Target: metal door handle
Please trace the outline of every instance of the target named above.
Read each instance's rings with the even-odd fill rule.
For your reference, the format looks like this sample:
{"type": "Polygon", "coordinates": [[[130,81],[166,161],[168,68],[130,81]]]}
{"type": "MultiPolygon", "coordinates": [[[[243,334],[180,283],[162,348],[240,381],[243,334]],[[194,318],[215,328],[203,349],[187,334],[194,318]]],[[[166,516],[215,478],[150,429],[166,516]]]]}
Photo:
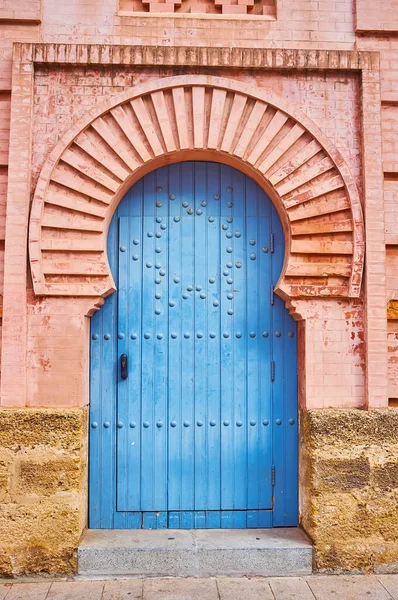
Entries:
{"type": "Polygon", "coordinates": [[[120,359],[120,371],[121,379],[125,380],[126,379],[128,378],[128,359],[127,354],[121,354],[120,359]]]}

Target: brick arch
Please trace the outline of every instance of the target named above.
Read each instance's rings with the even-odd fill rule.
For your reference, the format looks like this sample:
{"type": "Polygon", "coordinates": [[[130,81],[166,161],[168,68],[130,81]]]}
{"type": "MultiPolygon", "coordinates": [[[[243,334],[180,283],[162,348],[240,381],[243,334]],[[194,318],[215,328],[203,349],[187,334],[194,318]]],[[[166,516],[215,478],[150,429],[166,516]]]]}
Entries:
{"type": "Polygon", "coordinates": [[[44,165],[37,186],[31,211],[29,240],[31,268],[35,294],[73,296],[106,296],[115,289],[106,254],[107,228],[117,204],[129,187],[147,172],[167,162],[193,159],[214,160],[232,165],[253,177],[272,198],[281,216],[286,235],[286,257],[277,291],[284,297],[327,296],[355,297],[359,295],[364,257],[364,238],[362,212],[356,187],[348,168],[340,154],[307,116],[294,110],[294,116],[287,102],[271,93],[228,79],[210,76],[185,75],[162,79],[134,88],[90,112],[61,139],[44,165]]]}

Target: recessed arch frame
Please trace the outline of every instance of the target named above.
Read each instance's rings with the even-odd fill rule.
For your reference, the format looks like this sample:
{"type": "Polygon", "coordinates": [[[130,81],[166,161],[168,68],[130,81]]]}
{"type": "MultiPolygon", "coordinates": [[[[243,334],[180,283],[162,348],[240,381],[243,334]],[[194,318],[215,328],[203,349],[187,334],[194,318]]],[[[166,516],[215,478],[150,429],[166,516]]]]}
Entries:
{"type": "Polygon", "coordinates": [[[104,297],[116,290],[106,254],[107,230],[116,206],[127,190],[146,173],[164,164],[186,160],[212,160],[231,165],[252,177],[272,199],[282,220],[285,236],[285,261],[276,291],[285,299],[312,297],[359,297],[364,261],[364,226],[359,194],[348,166],[333,144],[304,113],[292,109],[288,102],[272,93],[231,79],[205,75],[181,75],[151,81],[114,97],[89,112],[61,138],[44,165],[36,188],[30,217],[29,236],[30,261],[34,290],[37,295],[104,297]]]}

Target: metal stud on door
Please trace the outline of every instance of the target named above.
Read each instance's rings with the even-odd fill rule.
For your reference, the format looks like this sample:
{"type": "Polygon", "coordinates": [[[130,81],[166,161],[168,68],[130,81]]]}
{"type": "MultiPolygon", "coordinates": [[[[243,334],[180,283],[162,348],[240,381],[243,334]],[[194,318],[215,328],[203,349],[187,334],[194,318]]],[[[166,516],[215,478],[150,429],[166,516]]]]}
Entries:
{"type": "Polygon", "coordinates": [[[105,433],[99,428],[91,428],[90,459],[90,527],[102,527],[104,510],[113,527],[221,527],[232,528],[294,525],[297,521],[297,406],[296,327],[280,298],[273,293],[283,262],[283,236],[279,218],[269,198],[252,180],[236,170],[216,163],[188,162],[162,168],[147,175],[130,190],[120,204],[111,225],[109,256],[119,291],[107,301],[109,308],[92,317],[92,417],[97,423],[100,414],[109,413],[112,466],[98,458],[105,433]],[[111,396],[105,398],[103,390],[109,388],[109,365],[103,365],[103,329],[111,329],[111,318],[116,320],[112,359],[117,376],[111,396]],[[111,496],[108,507],[100,500],[108,481],[111,496]]]}

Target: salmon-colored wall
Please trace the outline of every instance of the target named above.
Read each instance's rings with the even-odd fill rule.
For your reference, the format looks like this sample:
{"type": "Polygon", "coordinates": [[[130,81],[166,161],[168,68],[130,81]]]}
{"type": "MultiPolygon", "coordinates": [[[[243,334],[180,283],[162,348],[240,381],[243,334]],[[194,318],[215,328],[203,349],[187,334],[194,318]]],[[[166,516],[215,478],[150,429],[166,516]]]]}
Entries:
{"type": "Polygon", "coordinates": [[[302,308],[302,315],[305,320],[305,331],[299,331],[302,343],[305,347],[305,360],[299,365],[301,378],[305,381],[304,390],[300,385],[300,404],[308,409],[317,408],[348,408],[363,407],[366,403],[365,378],[365,345],[363,304],[361,300],[356,301],[336,300],[328,302],[319,299],[305,304],[301,301],[298,305],[302,308]]]}
{"type": "MultiPolygon", "coordinates": [[[[360,73],[347,70],[300,70],[299,64],[290,70],[214,69],[211,74],[232,78],[276,93],[311,118],[340,151],[355,178],[363,202],[366,187],[374,192],[376,200],[363,207],[370,226],[367,240],[370,259],[362,297],[358,300],[315,300],[297,304],[297,314],[307,322],[300,330],[305,343],[306,361],[301,371],[306,384],[302,397],[309,407],[365,406],[369,400],[369,384],[375,393],[373,406],[386,406],[386,391],[376,392],[378,363],[389,360],[389,396],[397,386],[394,353],[386,348],[387,324],[379,325],[390,292],[394,287],[394,248],[398,243],[398,130],[398,42],[391,15],[380,7],[375,18],[373,1],[348,0],[320,3],[312,0],[264,2],[266,15],[188,14],[149,14],[148,4],[143,5],[144,15],[136,12],[141,0],[109,0],[0,0],[0,58],[3,66],[0,75],[0,278],[3,271],[2,262],[5,231],[4,193],[8,164],[8,135],[10,116],[12,45],[13,41],[106,44],[304,49],[313,50],[372,50],[380,53],[380,70],[365,83],[360,73]],[[380,124],[380,132],[370,127],[366,138],[363,128],[364,111],[380,124]],[[367,108],[363,106],[363,93],[373,85],[377,95],[367,108]],[[384,179],[384,205],[374,181],[384,179]],[[371,32],[377,29],[384,32],[382,38],[371,32]],[[387,266],[388,272],[387,287],[383,277],[387,266]],[[374,330],[382,331],[384,342],[374,330]],[[376,150],[372,158],[371,144],[376,150]]],[[[27,299],[21,298],[27,334],[15,354],[26,355],[20,365],[26,381],[27,394],[16,401],[15,405],[80,405],[88,402],[88,334],[90,302],[82,300],[67,304],[60,298],[35,298],[27,269],[27,299]]],[[[108,67],[36,65],[34,79],[32,142],[32,192],[46,158],[63,133],[89,110],[111,96],[145,81],[193,70],[170,67],[108,67]]],[[[21,317],[15,314],[6,327],[3,345],[15,343],[12,322],[18,329],[21,317]]],[[[204,0],[200,9],[214,13],[214,0],[204,0]]],[[[15,278],[10,262],[5,285],[11,285],[15,278]]],[[[12,406],[12,395],[9,391],[1,403],[12,406]]],[[[389,325],[388,345],[395,334],[395,325],[389,325]]],[[[196,65],[194,73],[205,72],[196,65]]]]}

